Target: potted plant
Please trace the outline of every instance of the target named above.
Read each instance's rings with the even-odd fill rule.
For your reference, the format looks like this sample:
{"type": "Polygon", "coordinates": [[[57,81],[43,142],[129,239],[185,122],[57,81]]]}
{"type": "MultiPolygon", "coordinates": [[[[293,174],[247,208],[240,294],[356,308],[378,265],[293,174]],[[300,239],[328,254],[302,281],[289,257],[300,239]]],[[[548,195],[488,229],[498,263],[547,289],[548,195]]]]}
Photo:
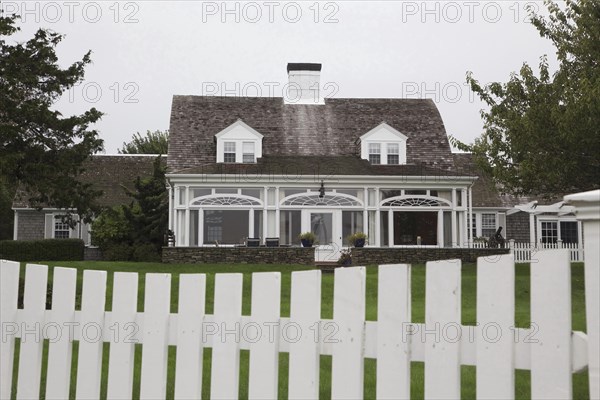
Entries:
{"type": "Polygon", "coordinates": [[[312,247],[316,240],[316,236],[314,233],[310,232],[304,232],[299,235],[299,237],[301,241],[303,247],[312,247]]]}
{"type": "Polygon", "coordinates": [[[338,258],[337,264],[342,267],[348,267],[352,264],[351,251],[350,249],[343,249],[345,250],[341,250],[339,260],[338,258]]]}
{"type": "Polygon", "coordinates": [[[348,242],[355,247],[364,247],[367,237],[366,233],[360,232],[356,232],[348,237],[348,242]]]}

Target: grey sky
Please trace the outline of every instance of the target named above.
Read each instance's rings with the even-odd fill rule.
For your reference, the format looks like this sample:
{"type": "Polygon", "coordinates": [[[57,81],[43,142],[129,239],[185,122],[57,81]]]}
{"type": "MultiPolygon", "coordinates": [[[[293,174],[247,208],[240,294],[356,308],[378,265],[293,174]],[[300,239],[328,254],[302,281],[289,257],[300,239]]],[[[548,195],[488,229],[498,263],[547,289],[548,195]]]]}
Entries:
{"type": "Polygon", "coordinates": [[[479,111],[483,106],[465,86],[465,72],[471,70],[481,82],[504,81],[526,61],[535,67],[544,53],[554,60],[554,52],[549,40],[540,38],[535,28],[526,22],[526,4],[532,4],[543,11],[543,2],[503,1],[473,1],[303,2],[227,2],[227,14],[223,2],[180,1],[88,2],[42,2],[2,1],[5,11],[27,12],[19,24],[24,31],[16,37],[20,40],[28,39],[38,27],[50,28],[67,36],[58,49],[60,61],[65,65],[78,59],[90,48],[93,52],[93,64],[86,69],[86,81],[63,98],[56,107],[65,114],[79,113],[93,106],[107,114],[96,126],[105,142],[106,153],[113,153],[136,132],[168,128],[171,100],[173,94],[257,95],[281,97],[283,85],[287,82],[286,66],[287,62],[318,62],[323,64],[321,80],[326,97],[432,98],[438,105],[448,133],[468,143],[481,133],[482,126],[479,111]]]}

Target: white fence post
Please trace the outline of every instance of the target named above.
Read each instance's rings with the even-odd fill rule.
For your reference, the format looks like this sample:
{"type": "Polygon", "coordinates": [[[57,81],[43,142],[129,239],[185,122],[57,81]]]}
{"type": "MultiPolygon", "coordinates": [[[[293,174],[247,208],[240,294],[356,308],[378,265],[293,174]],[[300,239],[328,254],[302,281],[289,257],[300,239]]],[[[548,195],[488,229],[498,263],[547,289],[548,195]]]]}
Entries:
{"type": "Polygon", "coordinates": [[[590,399],[596,400],[600,399],[600,271],[600,190],[592,191],[565,196],[564,200],[569,204],[575,206],[577,219],[583,222],[585,254],[585,293],[588,345],[588,363],[590,395],[590,399]]]}

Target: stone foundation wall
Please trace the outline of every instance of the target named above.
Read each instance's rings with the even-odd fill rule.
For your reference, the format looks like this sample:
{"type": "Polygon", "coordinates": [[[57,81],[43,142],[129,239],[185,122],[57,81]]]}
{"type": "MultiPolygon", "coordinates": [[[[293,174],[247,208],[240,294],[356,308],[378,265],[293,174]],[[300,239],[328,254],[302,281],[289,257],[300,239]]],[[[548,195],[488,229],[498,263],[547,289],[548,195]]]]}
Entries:
{"type": "Polygon", "coordinates": [[[478,257],[490,256],[509,253],[509,248],[501,249],[481,249],[459,248],[366,248],[352,248],[352,264],[361,266],[370,265],[402,263],[417,264],[422,264],[428,261],[456,259],[459,259],[466,263],[475,263],[478,257]]]}
{"type": "Polygon", "coordinates": [[[102,252],[100,248],[90,247],[85,247],[84,252],[84,260],[87,261],[103,261],[103,256],[102,252]]]}
{"type": "Polygon", "coordinates": [[[285,264],[314,265],[314,248],[292,247],[163,247],[162,258],[163,263],[183,263],[215,264],[219,263],[234,264],[285,264]]]}

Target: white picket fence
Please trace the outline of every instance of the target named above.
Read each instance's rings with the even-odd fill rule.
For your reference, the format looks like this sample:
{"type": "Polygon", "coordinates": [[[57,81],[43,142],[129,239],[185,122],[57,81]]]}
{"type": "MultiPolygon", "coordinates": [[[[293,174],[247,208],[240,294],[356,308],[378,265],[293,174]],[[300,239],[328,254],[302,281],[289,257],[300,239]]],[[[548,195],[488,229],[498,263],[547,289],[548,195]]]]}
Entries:
{"type": "MultiPolygon", "coordinates": [[[[514,256],[516,263],[525,263],[536,262],[537,258],[536,255],[539,251],[551,249],[568,249],[571,262],[584,262],[584,249],[577,243],[564,243],[560,240],[556,243],[530,243],[516,242],[513,240],[508,240],[506,244],[514,256]]],[[[473,242],[470,247],[477,248],[488,248],[488,244],[485,242],[473,242]]]]}
{"type": "Polygon", "coordinates": [[[279,272],[252,273],[251,316],[242,316],[242,273],[216,274],[213,315],[205,314],[206,276],[202,274],[180,274],[178,313],[170,313],[171,275],[152,273],[145,276],[144,312],[137,312],[138,273],[114,273],[112,311],[105,311],[107,271],[84,271],[81,310],[75,311],[76,269],[55,267],[53,273],[52,310],[45,310],[48,266],[27,264],[25,275],[24,309],[17,309],[19,263],[2,260],[0,267],[0,321],[3,329],[0,351],[0,399],[10,398],[16,336],[21,338],[16,391],[17,399],[31,399],[39,397],[43,344],[42,338],[50,339],[45,398],[68,398],[71,374],[72,340],[79,341],[76,382],[76,399],[94,399],[100,396],[101,369],[103,342],[109,342],[108,399],[131,398],[134,378],[134,343],[142,343],[140,398],[157,399],[166,397],[168,346],[177,346],[175,386],[175,398],[201,398],[203,348],[212,348],[210,398],[232,399],[238,396],[241,349],[249,350],[249,399],[277,399],[279,374],[278,353],[289,352],[289,399],[316,399],[319,395],[320,355],[332,355],[331,397],[335,399],[358,399],[363,397],[364,359],[377,359],[376,394],[379,399],[410,399],[411,361],[425,362],[424,394],[427,399],[461,398],[461,365],[476,365],[476,391],[478,399],[515,398],[515,369],[531,370],[531,396],[535,399],[572,399],[572,373],[588,368],[591,400],[600,398],[600,273],[600,221],[589,214],[584,228],[588,245],[585,267],[587,333],[572,332],[570,255],[567,249],[540,251],[531,267],[531,328],[514,328],[515,304],[515,268],[513,254],[478,259],[477,268],[477,326],[461,326],[461,262],[456,260],[429,262],[426,266],[425,324],[411,323],[411,267],[405,264],[379,266],[377,321],[365,321],[366,269],[362,267],[335,269],[332,320],[321,319],[321,272],[317,270],[292,272],[290,318],[280,317],[281,277],[279,272]]]}

